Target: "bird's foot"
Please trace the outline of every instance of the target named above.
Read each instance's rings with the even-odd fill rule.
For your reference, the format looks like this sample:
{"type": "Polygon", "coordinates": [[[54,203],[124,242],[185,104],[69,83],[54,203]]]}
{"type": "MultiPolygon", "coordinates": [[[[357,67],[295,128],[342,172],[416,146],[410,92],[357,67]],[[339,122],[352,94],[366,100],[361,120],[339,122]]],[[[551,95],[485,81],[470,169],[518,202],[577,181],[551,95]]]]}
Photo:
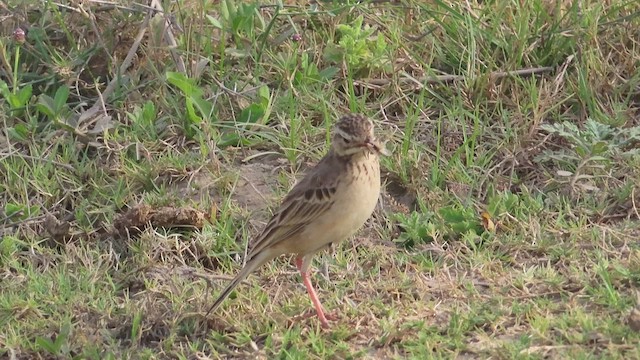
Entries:
{"type": "Polygon", "coordinates": [[[326,313],[325,312],[319,313],[310,309],[301,314],[294,317],[293,320],[296,321],[301,321],[317,316],[323,328],[326,329],[330,328],[329,322],[339,321],[340,317],[334,312],[326,313]]]}

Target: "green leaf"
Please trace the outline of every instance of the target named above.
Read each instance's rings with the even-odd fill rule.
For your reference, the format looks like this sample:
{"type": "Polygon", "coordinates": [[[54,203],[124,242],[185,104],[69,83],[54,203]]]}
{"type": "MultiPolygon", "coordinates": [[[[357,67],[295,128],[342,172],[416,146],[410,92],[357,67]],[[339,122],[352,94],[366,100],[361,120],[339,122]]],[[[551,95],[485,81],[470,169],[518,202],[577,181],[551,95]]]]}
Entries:
{"type": "Polygon", "coordinates": [[[58,355],[59,349],[53,341],[47,338],[43,337],[37,337],[36,340],[36,345],[37,347],[46,351],[53,355],[58,355]]]}
{"type": "Polygon", "coordinates": [[[33,217],[36,216],[40,214],[40,206],[36,205],[35,205],[28,207],[28,213],[24,216],[29,216],[33,217]]]}
{"type": "Polygon", "coordinates": [[[258,97],[263,101],[259,101],[263,104],[265,104],[265,100],[267,105],[270,99],[270,92],[268,87],[266,86],[261,86],[258,90],[257,95],[258,93],[258,97]]]}
{"type": "Polygon", "coordinates": [[[193,79],[187,78],[184,74],[175,72],[167,72],[166,76],[169,83],[177,87],[182,91],[186,98],[186,105],[188,117],[191,124],[197,124],[203,121],[203,119],[207,119],[207,121],[211,121],[213,116],[213,108],[212,104],[202,98],[203,92],[195,83],[193,79]],[[195,110],[197,110],[199,114],[197,114],[195,110]]]}
{"type": "Polygon", "coordinates": [[[459,235],[465,233],[466,233],[470,230],[475,230],[477,225],[470,221],[461,221],[459,222],[453,222],[449,224],[450,227],[452,231],[455,235],[459,235]]]}
{"type": "Polygon", "coordinates": [[[13,94],[9,94],[9,95],[7,98],[8,101],[11,109],[14,110],[20,109],[22,108],[21,103],[17,95],[13,94]]]}
{"type": "Polygon", "coordinates": [[[225,0],[221,2],[221,14],[222,18],[226,20],[228,22],[233,17],[235,17],[236,11],[236,7],[233,1],[231,0],[225,0]]]}
{"type": "Polygon", "coordinates": [[[411,214],[407,215],[400,213],[392,215],[393,217],[403,231],[395,242],[397,242],[408,248],[420,243],[424,243],[433,241],[438,232],[435,224],[429,220],[433,217],[431,213],[424,213],[412,212],[411,214]]]}
{"type": "Polygon", "coordinates": [[[54,345],[58,350],[58,353],[65,345],[66,347],[67,343],[70,333],[71,329],[71,324],[69,321],[65,321],[62,325],[60,331],[60,332],[56,338],[54,345]]]}
{"type": "Polygon", "coordinates": [[[247,107],[248,108],[243,109],[238,118],[238,122],[243,123],[255,123],[262,118],[265,113],[265,107],[261,105],[254,103],[247,107]]]}
{"type": "Polygon", "coordinates": [[[29,102],[32,94],[32,85],[28,84],[17,92],[16,97],[16,99],[18,106],[15,107],[22,107],[26,106],[29,102]]]}
{"type": "Polygon", "coordinates": [[[8,98],[11,93],[11,92],[8,87],[7,83],[1,80],[0,81],[0,95],[2,95],[8,102],[8,98]]]}
{"type": "Polygon", "coordinates": [[[11,236],[3,236],[1,241],[0,242],[0,254],[6,258],[11,257],[14,253],[18,251],[18,244],[19,240],[18,239],[11,236]]]}
{"type": "Polygon", "coordinates": [[[604,141],[599,141],[594,144],[593,144],[592,148],[591,153],[597,155],[605,153],[609,150],[609,143],[604,141]]]}
{"type": "Polygon", "coordinates": [[[247,49],[239,49],[231,47],[224,49],[225,56],[226,55],[240,59],[248,57],[250,55],[247,49]]]}
{"type": "Polygon", "coordinates": [[[216,144],[220,147],[236,146],[241,143],[241,139],[239,135],[235,133],[227,133],[223,135],[222,134],[221,140],[216,144]]]}
{"type": "Polygon", "coordinates": [[[210,24],[214,27],[219,29],[223,29],[222,23],[217,19],[209,15],[206,15],[206,17],[210,24]]]}
{"type": "Polygon", "coordinates": [[[24,205],[20,204],[11,203],[7,203],[6,205],[5,203],[4,211],[6,215],[6,217],[11,217],[20,213],[24,211],[26,208],[24,205]]]}
{"type": "Polygon", "coordinates": [[[157,115],[156,109],[155,108],[155,104],[151,101],[147,101],[143,106],[141,113],[143,121],[148,124],[153,124],[157,115]]]}
{"type": "Polygon", "coordinates": [[[193,97],[192,100],[194,104],[202,116],[209,121],[216,120],[214,119],[213,118],[213,107],[211,103],[205,100],[200,97],[193,97]]]}
{"type": "Polygon", "coordinates": [[[520,201],[518,196],[508,191],[498,194],[490,198],[487,207],[487,212],[492,216],[496,216],[501,213],[505,211],[509,213],[513,211],[520,201]]]}
{"type": "Polygon", "coordinates": [[[68,86],[64,85],[61,85],[56,91],[56,93],[54,99],[54,105],[55,113],[58,114],[65,108],[69,94],[69,90],[68,86]]]}
{"type": "Polygon", "coordinates": [[[466,212],[462,209],[455,208],[451,206],[440,208],[439,212],[440,216],[447,222],[452,223],[460,222],[464,221],[467,217],[466,212]]]}
{"type": "Polygon", "coordinates": [[[601,156],[594,156],[596,155],[589,157],[589,161],[595,162],[599,162],[608,161],[609,159],[605,157],[601,156]]]}
{"type": "Polygon", "coordinates": [[[28,139],[29,134],[29,130],[27,126],[24,124],[20,123],[18,124],[17,124],[13,127],[8,128],[8,132],[11,138],[20,141],[24,141],[28,139]]]}
{"type": "Polygon", "coordinates": [[[454,235],[459,235],[467,232],[470,230],[474,231],[479,235],[482,231],[482,225],[480,222],[479,218],[472,209],[450,206],[440,208],[439,214],[444,221],[444,226],[454,235]]]}
{"type": "Polygon", "coordinates": [[[143,312],[139,311],[134,314],[132,322],[131,329],[130,339],[134,344],[137,343],[138,337],[140,336],[140,332],[142,320],[143,318],[142,313],[143,312]]]}
{"type": "Polygon", "coordinates": [[[36,106],[37,111],[43,114],[52,119],[56,116],[57,112],[55,111],[56,107],[54,99],[49,96],[45,94],[41,94],[38,99],[36,106]]]}
{"type": "Polygon", "coordinates": [[[335,44],[328,44],[325,48],[323,55],[324,59],[334,63],[340,63],[344,57],[344,52],[341,47],[335,44]]]}
{"type": "Polygon", "coordinates": [[[257,8],[257,4],[247,4],[241,3],[239,6],[235,7],[235,13],[230,15],[230,19],[231,27],[234,33],[238,34],[242,32],[248,34],[252,34],[254,30],[254,19],[256,12],[257,8]]]}
{"type": "Polygon", "coordinates": [[[189,132],[192,134],[190,126],[194,124],[198,124],[202,122],[204,120],[196,113],[192,99],[188,98],[186,100],[185,98],[185,103],[187,111],[187,117],[189,121],[189,132]]]}
{"type": "Polygon", "coordinates": [[[179,88],[183,93],[185,95],[189,97],[202,96],[202,91],[194,84],[192,79],[188,78],[184,74],[176,72],[167,72],[166,75],[167,81],[171,84],[179,88]]]}
{"type": "Polygon", "coordinates": [[[325,80],[333,79],[339,70],[338,68],[333,66],[330,66],[320,71],[319,75],[320,79],[324,81],[325,80]]]}

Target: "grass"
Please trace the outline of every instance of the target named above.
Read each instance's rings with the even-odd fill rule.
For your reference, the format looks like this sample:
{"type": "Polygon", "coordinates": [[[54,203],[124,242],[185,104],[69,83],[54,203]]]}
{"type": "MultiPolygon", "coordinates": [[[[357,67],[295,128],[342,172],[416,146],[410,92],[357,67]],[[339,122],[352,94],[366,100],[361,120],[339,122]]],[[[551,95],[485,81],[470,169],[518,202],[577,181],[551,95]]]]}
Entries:
{"type": "Polygon", "coordinates": [[[10,2],[0,7],[0,178],[0,325],[0,356],[8,358],[404,358],[640,358],[640,334],[627,318],[635,307],[640,280],[640,153],[639,93],[640,5],[635,1],[531,2],[386,1],[287,2],[285,7],[227,0],[215,3],[184,0],[169,8],[175,47],[162,37],[164,22],[160,13],[148,20],[145,8],[125,2],[113,7],[91,2],[83,8],[46,1],[10,2]],[[394,155],[382,160],[386,188],[381,207],[355,238],[316,258],[314,280],[326,309],[340,316],[330,331],[321,330],[306,294],[288,256],[269,263],[240,286],[213,316],[203,317],[216,294],[239,268],[248,240],[258,233],[286,191],[329,148],[328,132],[338,115],[350,111],[370,115],[394,155]],[[24,41],[15,29],[28,26],[24,41]]]}

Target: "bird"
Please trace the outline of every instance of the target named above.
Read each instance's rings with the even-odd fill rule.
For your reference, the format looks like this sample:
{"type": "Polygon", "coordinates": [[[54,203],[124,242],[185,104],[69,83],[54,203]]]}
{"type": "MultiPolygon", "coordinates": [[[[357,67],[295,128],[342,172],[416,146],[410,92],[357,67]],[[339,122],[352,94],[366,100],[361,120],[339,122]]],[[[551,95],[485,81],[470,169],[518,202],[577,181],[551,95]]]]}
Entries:
{"type": "Polygon", "coordinates": [[[295,262],[322,327],[329,328],[329,324],[317,294],[311,282],[309,271],[313,256],[333,244],[347,239],[363,226],[374,210],[378,201],[381,186],[379,157],[390,154],[383,143],[378,142],[374,134],[374,123],[364,114],[348,113],[339,118],[333,128],[330,151],[287,193],[281,204],[263,230],[250,247],[243,267],[220,294],[208,311],[205,317],[214,312],[243,279],[267,262],[281,255],[288,254],[296,254],[295,262]]]}

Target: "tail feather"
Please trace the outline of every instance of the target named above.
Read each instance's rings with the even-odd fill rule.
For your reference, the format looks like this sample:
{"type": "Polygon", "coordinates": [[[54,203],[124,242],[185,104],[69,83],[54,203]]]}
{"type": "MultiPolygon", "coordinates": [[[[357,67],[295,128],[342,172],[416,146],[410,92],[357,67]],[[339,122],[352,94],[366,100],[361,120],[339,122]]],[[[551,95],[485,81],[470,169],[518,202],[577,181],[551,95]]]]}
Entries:
{"type": "Polygon", "coordinates": [[[214,312],[231,293],[240,282],[242,281],[251,273],[266,262],[276,257],[269,251],[266,248],[265,250],[256,255],[254,258],[250,259],[235,277],[231,281],[218,297],[213,304],[209,309],[205,317],[208,317],[210,313],[214,312]]]}

